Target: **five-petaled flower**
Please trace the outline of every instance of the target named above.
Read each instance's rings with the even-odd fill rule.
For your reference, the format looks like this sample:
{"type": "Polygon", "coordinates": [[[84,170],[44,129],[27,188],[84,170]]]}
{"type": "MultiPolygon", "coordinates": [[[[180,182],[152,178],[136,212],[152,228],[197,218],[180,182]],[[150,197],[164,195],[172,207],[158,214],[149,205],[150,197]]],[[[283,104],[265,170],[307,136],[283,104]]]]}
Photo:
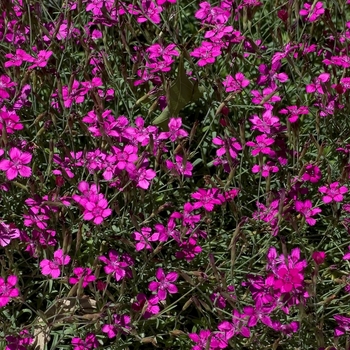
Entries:
{"type": "Polygon", "coordinates": [[[165,275],[163,270],[162,268],[158,268],[156,272],[156,277],[158,281],[154,281],[150,282],[149,286],[149,290],[153,292],[156,292],[159,299],[160,300],[165,300],[168,292],[171,294],[174,294],[178,292],[176,285],[172,283],[176,281],[178,277],[178,273],[174,272],[170,272],[169,274],[165,275]]]}
{"type": "Polygon", "coordinates": [[[4,159],[0,162],[0,170],[6,171],[6,176],[8,180],[12,180],[16,178],[18,174],[24,177],[30,177],[32,172],[31,167],[24,165],[31,162],[32,156],[29,152],[23,152],[17,148],[14,147],[9,150],[9,154],[10,160],[4,159]]]}
{"type": "Polygon", "coordinates": [[[11,275],[7,278],[7,283],[1,276],[0,279],[0,307],[4,307],[7,303],[9,303],[10,299],[18,296],[19,295],[19,291],[16,287],[17,281],[17,276],[11,275]]]}
{"type": "Polygon", "coordinates": [[[69,255],[64,255],[63,250],[59,249],[54,252],[54,259],[52,260],[45,259],[40,262],[40,266],[42,274],[45,275],[51,275],[53,279],[54,278],[58,278],[60,276],[61,272],[61,267],[68,264],[69,263],[71,259],[69,255]]]}
{"type": "Polygon", "coordinates": [[[329,187],[325,186],[320,186],[319,191],[324,194],[325,194],[322,198],[323,202],[327,204],[332,202],[332,201],[336,202],[340,202],[344,199],[343,194],[347,193],[348,191],[347,187],[339,185],[339,182],[335,182],[331,184],[330,183],[329,187]]]}
{"type": "Polygon", "coordinates": [[[296,201],[295,204],[296,211],[297,211],[303,215],[304,215],[305,219],[305,220],[310,226],[314,226],[316,223],[316,219],[312,218],[314,217],[311,217],[321,212],[322,210],[318,208],[312,208],[312,204],[311,200],[307,200],[304,202],[300,201],[296,201]]]}

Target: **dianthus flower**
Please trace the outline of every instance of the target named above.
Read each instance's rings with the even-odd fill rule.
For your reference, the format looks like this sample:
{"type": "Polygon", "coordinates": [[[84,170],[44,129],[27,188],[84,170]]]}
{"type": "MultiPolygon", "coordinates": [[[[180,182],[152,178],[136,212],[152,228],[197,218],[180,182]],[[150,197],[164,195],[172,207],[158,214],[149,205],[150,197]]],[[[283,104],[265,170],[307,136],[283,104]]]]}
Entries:
{"type": "Polygon", "coordinates": [[[312,183],[316,183],[321,179],[322,175],[319,167],[315,165],[311,164],[307,164],[305,168],[305,172],[302,176],[302,180],[304,181],[308,181],[312,183]]]}
{"type": "Polygon", "coordinates": [[[10,299],[18,296],[19,295],[19,291],[16,287],[17,281],[17,276],[11,275],[7,277],[7,283],[1,276],[0,279],[0,307],[4,307],[5,305],[9,303],[10,299]]]}
{"type": "Polygon", "coordinates": [[[158,281],[154,281],[150,282],[149,286],[149,290],[156,293],[160,301],[161,300],[165,300],[167,295],[167,292],[171,294],[174,294],[178,292],[176,285],[172,283],[176,281],[178,277],[178,273],[174,272],[170,272],[169,274],[165,275],[163,270],[162,268],[158,268],[156,272],[156,277],[158,281]]]}
{"type": "Polygon", "coordinates": [[[104,270],[106,274],[112,274],[117,281],[119,281],[125,278],[126,276],[130,277],[130,266],[134,264],[134,263],[131,257],[127,254],[120,255],[114,250],[110,250],[108,254],[109,255],[109,259],[104,256],[99,256],[99,260],[105,263],[104,270]]]}
{"type": "Polygon", "coordinates": [[[158,138],[160,140],[170,139],[174,143],[178,138],[182,138],[188,136],[188,132],[183,129],[181,129],[182,125],[182,119],[180,118],[171,118],[168,124],[169,130],[169,132],[161,132],[158,138]]]}
{"type": "Polygon", "coordinates": [[[104,219],[112,214],[112,210],[109,208],[107,208],[108,204],[108,201],[104,198],[102,198],[98,195],[91,195],[88,202],[84,204],[84,208],[85,208],[83,215],[84,220],[93,221],[94,224],[99,225],[103,222],[104,219]]]}
{"type": "Polygon", "coordinates": [[[191,195],[192,198],[198,200],[193,205],[195,209],[199,208],[204,207],[204,209],[208,211],[212,211],[214,209],[214,205],[219,205],[224,204],[225,200],[224,196],[220,194],[220,190],[216,188],[211,188],[207,190],[199,188],[198,191],[192,194],[191,195]]]}
{"type": "Polygon", "coordinates": [[[89,268],[79,267],[77,267],[73,269],[73,273],[77,276],[75,277],[70,277],[69,279],[69,283],[72,284],[76,284],[80,282],[81,279],[82,281],[82,285],[84,288],[88,286],[89,283],[95,281],[96,277],[93,275],[92,274],[92,270],[89,268]]]}
{"type": "Polygon", "coordinates": [[[71,342],[71,343],[73,346],[73,350],[89,350],[94,349],[99,347],[100,345],[96,337],[93,333],[87,333],[85,340],[81,339],[82,338],[74,337],[71,342]]]}
{"type": "Polygon", "coordinates": [[[268,138],[266,134],[261,134],[263,135],[258,135],[256,138],[256,143],[252,141],[247,141],[246,145],[253,148],[252,152],[251,152],[253,156],[255,156],[261,153],[263,154],[272,155],[274,154],[274,152],[269,146],[273,144],[275,142],[273,138],[268,138]]]}
{"type": "Polygon", "coordinates": [[[312,204],[311,200],[307,200],[304,202],[300,201],[296,201],[295,204],[295,209],[305,217],[305,221],[311,226],[313,226],[316,224],[316,220],[311,216],[313,216],[321,212],[322,210],[318,208],[312,208],[312,204]]]}
{"type": "Polygon", "coordinates": [[[24,165],[31,162],[32,156],[29,152],[23,152],[17,148],[14,147],[9,150],[9,154],[10,160],[5,159],[0,162],[0,170],[6,171],[6,176],[8,180],[12,180],[16,178],[18,174],[24,177],[30,177],[32,172],[31,167],[24,165]]]}
{"type": "Polygon", "coordinates": [[[130,331],[131,327],[130,325],[131,321],[131,317],[128,315],[113,315],[113,319],[114,323],[112,324],[106,324],[102,326],[102,332],[106,333],[109,339],[116,337],[118,333],[122,334],[126,334],[130,331]]]}
{"type": "Polygon", "coordinates": [[[212,64],[215,62],[215,58],[221,55],[221,47],[210,42],[203,41],[200,47],[194,49],[190,54],[190,56],[195,57],[200,59],[197,63],[200,67],[204,66],[208,64],[212,64]]]}
{"type": "Polygon", "coordinates": [[[317,20],[323,13],[324,15],[325,10],[323,7],[323,3],[320,1],[319,0],[316,4],[306,3],[303,6],[304,8],[300,10],[299,14],[302,16],[307,16],[306,18],[309,22],[313,22],[317,20]]]}
{"type": "Polygon", "coordinates": [[[330,183],[329,187],[325,186],[320,186],[319,191],[324,194],[325,194],[322,198],[323,202],[327,204],[333,201],[336,202],[340,202],[344,199],[343,194],[347,193],[348,191],[347,187],[339,185],[339,182],[335,182],[331,184],[330,183]]]}
{"type": "Polygon", "coordinates": [[[225,80],[223,82],[224,87],[226,92],[239,92],[244,88],[248,86],[250,82],[241,72],[235,74],[235,78],[234,78],[230,75],[226,76],[225,80]]]}
{"type": "Polygon", "coordinates": [[[6,336],[7,345],[5,349],[6,350],[27,350],[29,347],[34,341],[34,337],[31,336],[27,330],[22,330],[19,334],[19,336],[6,336]]]}
{"type": "Polygon", "coordinates": [[[61,267],[68,264],[69,263],[71,259],[69,255],[65,255],[64,256],[62,248],[54,252],[54,258],[52,261],[47,259],[41,260],[40,265],[41,271],[43,275],[51,275],[53,279],[54,278],[58,278],[60,276],[61,272],[61,267]]]}

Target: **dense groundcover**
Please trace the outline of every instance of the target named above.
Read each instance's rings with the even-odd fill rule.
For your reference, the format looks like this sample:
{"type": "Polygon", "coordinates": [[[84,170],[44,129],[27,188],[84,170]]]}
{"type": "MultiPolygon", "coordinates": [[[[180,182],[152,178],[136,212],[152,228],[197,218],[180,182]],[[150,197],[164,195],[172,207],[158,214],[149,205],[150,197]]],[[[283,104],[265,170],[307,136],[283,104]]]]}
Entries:
{"type": "Polygon", "coordinates": [[[179,349],[206,350],[231,349],[350,349],[350,51],[350,1],[252,0],[193,1],[173,0],[120,1],[116,0],[10,0],[0,2],[0,349],[179,349]]]}

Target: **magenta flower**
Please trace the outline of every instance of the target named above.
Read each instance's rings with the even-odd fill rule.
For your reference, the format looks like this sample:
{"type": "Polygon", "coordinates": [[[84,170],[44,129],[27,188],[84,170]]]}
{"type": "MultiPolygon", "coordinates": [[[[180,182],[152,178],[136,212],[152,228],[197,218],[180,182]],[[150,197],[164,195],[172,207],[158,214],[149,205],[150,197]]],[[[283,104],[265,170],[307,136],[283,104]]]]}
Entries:
{"type": "Polygon", "coordinates": [[[16,54],[12,54],[10,53],[4,56],[10,60],[4,63],[5,68],[8,68],[14,66],[22,66],[20,65],[24,62],[23,61],[29,62],[33,62],[34,60],[34,58],[21,49],[16,49],[16,54]]]}
{"type": "Polygon", "coordinates": [[[130,177],[137,183],[137,187],[139,187],[145,190],[147,190],[149,188],[151,180],[156,176],[156,172],[152,169],[147,169],[143,167],[140,168],[132,174],[130,174],[130,177]]]}
{"type": "Polygon", "coordinates": [[[200,47],[199,48],[195,48],[190,54],[190,56],[195,57],[200,59],[197,63],[200,67],[204,66],[208,64],[212,64],[215,62],[215,58],[221,55],[221,47],[210,42],[203,41],[200,47]]]}
{"type": "Polygon", "coordinates": [[[136,251],[140,251],[144,249],[152,250],[152,247],[149,242],[159,241],[159,234],[160,233],[156,232],[152,234],[152,229],[149,227],[143,227],[142,229],[141,227],[141,232],[136,232],[136,231],[132,234],[132,238],[137,241],[138,241],[135,246],[136,250],[136,251]]]}
{"type": "Polygon", "coordinates": [[[155,4],[153,1],[149,0],[142,0],[141,2],[142,12],[141,10],[142,15],[140,14],[137,19],[138,24],[139,23],[143,23],[149,20],[154,23],[159,24],[161,20],[160,14],[162,10],[162,7],[155,4]]]}
{"type": "Polygon", "coordinates": [[[270,155],[274,155],[274,152],[269,146],[273,144],[274,143],[274,139],[270,138],[268,138],[266,134],[261,134],[263,135],[258,135],[256,138],[256,143],[251,141],[247,141],[246,145],[250,147],[253,147],[252,153],[253,157],[261,153],[264,154],[270,155]]]}
{"type": "Polygon", "coordinates": [[[132,308],[134,311],[141,312],[144,318],[147,319],[154,315],[158,314],[160,310],[160,308],[158,304],[159,303],[159,299],[156,295],[152,295],[151,297],[147,299],[147,296],[143,293],[139,293],[136,297],[137,301],[133,303],[132,304],[132,308]]]}
{"type": "Polygon", "coordinates": [[[192,333],[188,334],[189,338],[194,342],[197,344],[190,349],[193,350],[204,350],[208,349],[208,346],[210,346],[209,349],[212,349],[211,345],[210,347],[212,336],[212,334],[210,330],[200,330],[199,335],[195,333],[192,333]]]}
{"type": "Polygon", "coordinates": [[[71,259],[69,255],[64,255],[62,249],[61,249],[54,251],[54,258],[52,261],[47,259],[41,260],[40,265],[41,271],[43,275],[51,275],[53,279],[54,278],[58,278],[60,276],[61,272],[61,267],[67,265],[70,261],[71,259]]]}
{"type": "Polygon", "coordinates": [[[262,115],[261,119],[258,115],[253,115],[251,119],[250,120],[252,124],[255,124],[250,128],[253,130],[257,130],[265,134],[270,135],[277,132],[281,129],[280,119],[272,114],[272,110],[273,106],[268,104],[263,104],[266,109],[262,114],[262,115]]]}
{"type": "Polygon", "coordinates": [[[295,209],[305,217],[306,221],[310,226],[314,226],[316,223],[316,221],[312,216],[316,215],[322,211],[321,209],[317,208],[312,209],[312,204],[311,200],[307,200],[304,202],[300,201],[296,201],[295,204],[295,209]]]}
{"type": "Polygon", "coordinates": [[[308,181],[312,183],[316,183],[321,179],[322,175],[319,167],[315,165],[311,164],[307,164],[305,168],[305,172],[302,176],[302,180],[304,181],[308,181]]]}
{"type": "Polygon", "coordinates": [[[149,286],[149,290],[156,293],[160,301],[161,300],[165,300],[167,295],[167,292],[171,294],[174,294],[178,292],[178,290],[175,284],[171,283],[176,281],[178,277],[178,273],[174,272],[170,272],[169,274],[165,275],[163,270],[162,268],[158,268],[156,272],[156,277],[158,281],[154,281],[150,282],[149,286]]]}
{"type": "Polygon", "coordinates": [[[37,58],[34,58],[33,62],[34,64],[28,67],[28,69],[32,69],[37,67],[41,67],[41,68],[46,66],[49,59],[53,53],[54,52],[50,51],[40,50],[37,56],[37,58]]]}
{"type": "Polygon", "coordinates": [[[106,333],[109,339],[116,337],[118,333],[122,334],[126,334],[130,331],[131,327],[130,325],[131,321],[131,317],[128,315],[113,315],[113,319],[114,323],[112,324],[106,324],[102,326],[102,332],[106,333]]]}
{"type": "Polygon", "coordinates": [[[253,173],[257,173],[260,172],[262,176],[266,178],[267,177],[271,175],[271,173],[275,173],[279,171],[279,168],[270,161],[268,161],[267,164],[264,164],[261,166],[257,164],[252,167],[252,171],[253,173]]]}
{"type": "Polygon", "coordinates": [[[236,159],[238,155],[237,152],[242,150],[242,147],[240,143],[234,138],[226,138],[222,139],[221,137],[214,137],[212,141],[214,145],[221,146],[216,152],[216,156],[220,157],[226,154],[227,150],[232,158],[232,159],[236,159]]]}
{"type": "Polygon", "coordinates": [[[230,75],[227,76],[223,82],[224,87],[226,92],[238,92],[249,85],[250,81],[244,77],[243,73],[238,72],[240,73],[236,73],[235,78],[234,78],[230,75]]]}
{"type": "Polygon", "coordinates": [[[166,160],[165,163],[166,167],[170,170],[176,175],[180,175],[190,177],[192,176],[193,165],[188,161],[184,161],[183,157],[179,155],[175,155],[175,159],[176,163],[171,162],[170,160],[166,160]]]}
{"type": "Polygon", "coordinates": [[[17,85],[17,83],[11,81],[11,78],[6,75],[1,75],[0,78],[0,99],[8,99],[10,96],[8,90],[12,90],[11,88],[17,85]]]}
{"type": "Polygon", "coordinates": [[[6,176],[8,180],[12,180],[16,178],[18,174],[24,177],[30,177],[32,172],[30,167],[24,165],[31,162],[32,156],[29,152],[23,152],[17,148],[14,147],[10,149],[9,154],[10,160],[5,159],[0,162],[0,170],[6,171],[6,176]]]}
{"type": "Polygon", "coordinates": [[[0,223],[0,246],[4,247],[10,244],[11,240],[17,238],[19,238],[21,235],[20,229],[16,228],[14,224],[9,224],[9,225],[2,221],[0,223]]]}
{"type": "Polygon", "coordinates": [[[313,22],[317,20],[325,11],[325,10],[323,7],[323,3],[320,1],[319,0],[316,4],[306,3],[303,6],[304,8],[300,10],[299,14],[302,16],[307,16],[306,18],[309,22],[313,22]]]}
{"type": "Polygon", "coordinates": [[[34,341],[34,339],[29,333],[27,330],[22,330],[19,334],[19,336],[6,336],[7,345],[5,349],[6,350],[27,350],[34,341]]]}
{"type": "Polygon", "coordinates": [[[217,188],[211,188],[207,190],[199,188],[198,191],[192,194],[191,195],[192,198],[197,200],[198,201],[193,204],[194,209],[198,209],[202,207],[204,207],[204,209],[208,211],[212,211],[214,209],[214,205],[219,205],[224,204],[225,200],[224,196],[220,194],[220,190],[217,188]]]}
{"type": "Polygon", "coordinates": [[[17,276],[11,275],[7,277],[7,283],[1,276],[0,279],[0,307],[4,307],[5,305],[9,303],[10,299],[19,296],[19,291],[16,287],[17,281],[17,276]]]}
{"type": "Polygon", "coordinates": [[[326,92],[326,90],[324,88],[324,84],[329,81],[330,78],[330,74],[328,73],[322,73],[316,78],[314,83],[308,84],[306,87],[306,92],[309,93],[313,93],[316,91],[320,94],[325,94],[326,92]]]}
{"type": "Polygon", "coordinates": [[[345,333],[350,331],[350,318],[340,315],[334,315],[334,318],[338,324],[334,331],[334,335],[337,337],[338,337],[345,334],[345,333]]]}
{"type": "Polygon", "coordinates": [[[304,276],[298,268],[289,268],[285,266],[281,266],[277,271],[277,278],[274,279],[273,285],[274,289],[278,289],[279,290],[283,293],[288,293],[297,288],[302,287],[304,276]]]}
{"type": "Polygon", "coordinates": [[[92,270],[89,268],[77,267],[73,269],[73,273],[77,276],[75,277],[70,277],[69,279],[69,283],[74,285],[80,282],[81,279],[82,281],[82,285],[84,288],[88,286],[89,283],[95,281],[96,279],[97,278],[93,275],[92,274],[92,270]]]}
{"type": "Polygon", "coordinates": [[[205,1],[206,2],[201,2],[199,5],[200,9],[196,11],[195,16],[195,18],[199,19],[202,23],[207,23],[215,25],[216,24],[221,24],[226,23],[230,16],[230,11],[221,7],[216,6],[212,8],[210,3],[205,1]]]}
{"type": "Polygon", "coordinates": [[[168,125],[169,127],[169,132],[161,132],[158,138],[160,140],[169,139],[173,142],[174,142],[179,138],[187,137],[188,136],[188,132],[183,129],[181,129],[182,125],[182,119],[180,118],[171,118],[168,125]]]}
{"type": "Polygon", "coordinates": [[[87,333],[85,340],[81,339],[82,338],[74,337],[71,342],[71,343],[73,346],[73,350],[89,350],[94,349],[99,347],[100,345],[96,337],[93,333],[87,333]]]}
{"type": "Polygon", "coordinates": [[[105,263],[106,265],[104,268],[105,273],[108,274],[112,274],[117,281],[119,281],[130,275],[130,270],[129,266],[133,265],[133,263],[134,263],[132,259],[128,254],[124,254],[121,256],[114,250],[110,250],[108,254],[109,258],[108,260],[105,256],[101,256],[100,255],[99,260],[105,263]]]}
{"type": "Polygon", "coordinates": [[[261,93],[257,90],[252,90],[251,93],[253,96],[252,101],[254,104],[271,103],[278,102],[282,99],[277,95],[277,85],[273,83],[271,86],[263,89],[262,93],[261,93]]]}
{"type": "Polygon", "coordinates": [[[300,115],[305,115],[309,114],[309,111],[307,106],[299,106],[301,107],[293,106],[287,106],[286,109],[283,109],[279,111],[279,113],[284,114],[288,116],[288,120],[292,123],[294,123],[298,120],[300,115]]]}
{"type": "Polygon", "coordinates": [[[92,220],[94,224],[99,225],[103,222],[104,219],[112,214],[112,210],[108,208],[107,209],[108,204],[107,200],[104,198],[100,198],[100,196],[98,195],[93,195],[89,198],[90,202],[84,203],[85,212],[84,210],[83,217],[84,219],[90,221],[92,220]]]}
{"type": "Polygon", "coordinates": [[[320,192],[325,194],[326,195],[322,197],[323,202],[327,204],[333,201],[336,202],[340,202],[344,199],[343,194],[347,193],[348,191],[347,187],[339,185],[339,182],[335,182],[331,184],[330,183],[329,187],[325,186],[321,186],[319,189],[320,192]]]}

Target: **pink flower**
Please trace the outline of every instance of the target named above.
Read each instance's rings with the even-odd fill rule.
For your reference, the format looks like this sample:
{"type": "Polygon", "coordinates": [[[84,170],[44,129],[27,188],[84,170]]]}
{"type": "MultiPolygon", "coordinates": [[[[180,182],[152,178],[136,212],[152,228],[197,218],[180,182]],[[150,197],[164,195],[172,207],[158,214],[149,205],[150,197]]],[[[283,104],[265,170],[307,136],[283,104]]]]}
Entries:
{"type": "Polygon", "coordinates": [[[183,129],[181,129],[182,125],[182,119],[180,118],[171,118],[168,125],[169,127],[169,132],[161,132],[158,138],[160,140],[169,139],[173,142],[174,142],[179,138],[187,137],[188,136],[188,132],[183,129]]]}
{"type": "Polygon", "coordinates": [[[264,165],[260,166],[257,164],[252,167],[252,171],[253,173],[257,173],[260,172],[262,176],[266,178],[267,177],[271,175],[271,173],[275,173],[279,171],[279,168],[276,166],[270,161],[268,161],[267,164],[262,164],[264,165]]]}
{"type": "Polygon", "coordinates": [[[85,210],[83,214],[84,219],[89,221],[93,220],[93,224],[100,225],[103,221],[104,219],[112,214],[112,210],[109,208],[107,208],[108,204],[107,200],[104,198],[102,198],[98,195],[93,195],[89,198],[89,202],[85,203],[84,206],[85,210]]]}
{"type": "Polygon", "coordinates": [[[312,204],[311,200],[307,200],[304,202],[300,201],[296,201],[295,204],[295,209],[305,217],[306,221],[310,226],[314,226],[316,223],[316,221],[312,216],[316,215],[322,211],[321,209],[317,208],[312,209],[312,204]]]}
{"type": "Polygon", "coordinates": [[[194,209],[198,209],[202,207],[204,207],[204,209],[208,211],[212,211],[214,209],[214,205],[220,205],[225,202],[225,200],[224,196],[220,194],[220,190],[216,188],[211,188],[207,190],[199,188],[198,191],[192,194],[191,195],[192,198],[197,200],[198,201],[193,204],[194,209]]]}
{"type": "Polygon", "coordinates": [[[261,153],[263,154],[272,155],[274,154],[274,152],[269,146],[273,144],[274,143],[274,139],[270,138],[268,138],[266,134],[261,134],[263,135],[258,135],[256,138],[256,143],[249,141],[245,144],[248,145],[246,146],[253,147],[252,153],[253,157],[261,153]]]}
{"type": "MultiPolygon", "coordinates": [[[[212,334],[210,330],[200,330],[199,335],[195,333],[192,333],[188,334],[189,338],[194,342],[197,344],[190,349],[192,350],[204,350],[208,349],[208,344],[211,344],[212,334]]],[[[209,349],[212,349],[211,345],[209,349]]]]}
{"type": "Polygon", "coordinates": [[[261,93],[257,90],[252,90],[251,93],[253,96],[252,101],[254,104],[271,103],[269,104],[280,101],[281,99],[277,94],[277,85],[273,83],[272,85],[271,83],[271,87],[264,88],[262,93],[261,93]]]}
{"type": "Polygon", "coordinates": [[[321,179],[322,175],[320,170],[318,166],[312,164],[308,164],[305,168],[305,172],[302,176],[302,180],[304,181],[308,181],[312,183],[316,183],[321,179]]]}
{"type": "Polygon", "coordinates": [[[350,318],[340,315],[335,315],[334,318],[338,324],[334,331],[334,335],[337,337],[338,337],[345,334],[346,332],[350,331],[350,318]]]}
{"type": "Polygon", "coordinates": [[[340,186],[338,182],[335,182],[331,184],[330,183],[329,187],[325,186],[320,187],[319,190],[320,192],[325,194],[326,195],[322,197],[323,202],[327,204],[333,201],[337,202],[341,202],[343,199],[343,194],[347,193],[348,191],[347,187],[343,186],[340,186]]]}
{"type": "Polygon", "coordinates": [[[0,307],[4,307],[5,305],[9,303],[10,299],[19,296],[19,291],[16,287],[17,281],[17,276],[11,275],[7,277],[7,283],[1,276],[0,279],[0,307]]]}
{"type": "Polygon", "coordinates": [[[71,342],[71,343],[73,346],[73,350],[89,350],[94,349],[99,347],[100,345],[96,337],[93,333],[87,333],[85,340],[81,339],[82,338],[74,337],[71,342]]]}
{"type": "Polygon", "coordinates": [[[302,16],[307,16],[307,18],[306,18],[309,22],[313,22],[317,20],[325,11],[325,10],[323,7],[323,3],[320,1],[319,1],[315,4],[305,3],[303,7],[305,8],[303,9],[301,9],[299,13],[302,16]]]}
{"type": "Polygon", "coordinates": [[[198,62],[197,63],[200,67],[204,66],[208,64],[212,64],[215,62],[215,58],[221,55],[221,47],[210,42],[203,41],[201,44],[200,48],[195,48],[189,55],[198,58],[200,58],[198,62]]]}
{"type": "Polygon", "coordinates": [[[309,111],[307,106],[299,106],[301,107],[293,106],[289,106],[285,108],[287,109],[283,109],[278,112],[282,114],[288,115],[288,119],[291,123],[295,123],[299,118],[299,115],[304,115],[309,114],[309,111]]]}
{"type": "Polygon", "coordinates": [[[166,160],[165,162],[166,166],[169,170],[172,170],[175,175],[180,175],[190,177],[192,176],[193,165],[188,161],[184,161],[183,157],[179,155],[175,155],[175,159],[176,163],[171,162],[170,160],[166,160]]]}
{"type": "Polygon", "coordinates": [[[315,80],[315,82],[310,84],[306,86],[306,92],[309,93],[313,93],[316,91],[320,94],[325,94],[326,92],[324,88],[325,83],[329,81],[330,77],[330,74],[328,73],[321,73],[315,80]]]}
{"type": "Polygon", "coordinates": [[[282,293],[288,293],[297,288],[302,287],[302,285],[304,278],[303,274],[301,273],[299,269],[295,268],[288,268],[285,266],[281,266],[277,271],[277,279],[274,280],[273,286],[275,289],[279,289],[282,293]]]}
{"type": "Polygon", "coordinates": [[[61,249],[54,251],[54,258],[52,261],[47,259],[41,260],[40,265],[41,271],[43,275],[51,275],[53,279],[54,278],[58,278],[60,276],[61,272],[61,266],[67,265],[70,261],[71,259],[69,255],[64,255],[62,249],[61,249]]]}
{"type": "Polygon", "coordinates": [[[159,300],[158,296],[154,295],[147,299],[147,296],[143,293],[139,293],[136,297],[137,301],[133,303],[132,304],[132,308],[134,311],[141,312],[144,318],[147,319],[154,315],[158,314],[160,310],[160,308],[158,304],[159,300]]]}
{"type": "Polygon", "coordinates": [[[161,300],[165,300],[168,292],[171,294],[174,294],[178,292],[178,290],[175,284],[171,283],[176,281],[179,275],[175,272],[170,272],[169,274],[165,275],[163,270],[162,268],[158,268],[156,272],[156,277],[158,281],[154,281],[150,282],[149,286],[149,290],[156,293],[160,301],[161,300]]]}
{"type": "Polygon", "coordinates": [[[315,262],[318,266],[319,265],[323,264],[326,258],[326,253],[321,251],[321,252],[316,251],[312,253],[312,258],[315,262]]]}
{"type": "Polygon", "coordinates": [[[0,170],[6,171],[6,176],[8,180],[12,180],[18,176],[19,173],[23,177],[30,177],[32,172],[30,167],[24,165],[31,162],[32,156],[29,152],[23,152],[17,148],[14,147],[10,149],[9,154],[10,160],[4,160],[0,161],[0,170]]]}
{"type": "Polygon", "coordinates": [[[146,169],[143,167],[142,167],[138,169],[136,173],[130,174],[130,176],[136,183],[137,181],[137,187],[139,187],[145,190],[147,190],[149,188],[151,180],[156,176],[156,172],[152,169],[146,169]]]}
{"type": "Polygon", "coordinates": [[[201,2],[199,5],[200,9],[196,11],[195,15],[195,19],[196,18],[202,21],[202,23],[217,24],[221,24],[226,23],[230,16],[230,11],[223,9],[225,8],[214,6],[216,7],[211,7],[210,3],[205,1],[206,2],[201,2]]]}
{"type": "Polygon", "coordinates": [[[10,53],[4,56],[10,60],[4,63],[5,68],[8,68],[14,66],[21,66],[22,62],[24,61],[29,62],[33,62],[34,60],[34,58],[21,49],[16,49],[16,53],[15,55],[10,53]]]}
{"type": "Polygon", "coordinates": [[[220,157],[226,154],[227,150],[232,158],[232,159],[236,159],[238,156],[237,152],[243,149],[240,143],[234,138],[226,138],[222,139],[221,137],[214,137],[212,141],[214,145],[221,146],[216,152],[216,156],[220,157]]]}
{"type": "Polygon", "coordinates": [[[44,67],[46,66],[49,59],[53,53],[54,52],[50,51],[40,50],[38,54],[37,58],[34,58],[34,64],[28,67],[28,69],[32,69],[38,67],[44,67]]]}
{"type": "Polygon", "coordinates": [[[27,330],[23,330],[18,334],[20,335],[15,337],[13,336],[6,336],[7,345],[5,349],[6,350],[27,350],[34,341],[34,339],[29,333],[27,330]]]}
{"type": "Polygon", "coordinates": [[[109,339],[116,337],[119,333],[122,334],[126,334],[130,331],[131,327],[130,325],[131,321],[131,317],[128,315],[113,315],[113,318],[114,324],[106,324],[102,326],[102,332],[106,333],[109,339]]]}
{"type": "Polygon", "coordinates": [[[134,263],[132,259],[128,254],[124,254],[121,256],[114,250],[110,250],[108,254],[109,255],[109,259],[108,260],[105,256],[101,256],[100,255],[99,260],[105,263],[106,265],[104,268],[105,273],[108,274],[112,274],[117,281],[119,281],[130,275],[130,270],[129,266],[133,265],[133,263],[134,263]]]}
{"type": "Polygon", "coordinates": [[[157,5],[151,0],[142,0],[141,4],[142,10],[142,15],[138,15],[137,22],[139,23],[143,23],[149,20],[154,23],[158,25],[161,21],[161,18],[159,14],[161,13],[162,9],[162,7],[157,5]]]}
{"type": "Polygon", "coordinates": [[[82,281],[82,285],[84,288],[88,286],[89,283],[95,281],[96,277],[93,275],[92,274],[92,270],[89,268],[77,267],[73,269],[73,273],[78,277],[70,277],[69,279],[69,283],[72,284],[76,284],[80,282],[81,279],[82,281]]]}
{"type": "Polygon", "coordinates": [[[132,234],[132,238],[137,241],[135,248],[136,248],[136,251],[140,251],[144,249],[152,250],[152,247],[149,242],[159,241],[159,234],[160,233],[156,232],[152,234],[152,229],[149,227],[143,227],[142,229],[141,227],[141,232],[136,232],[136,231],[132,234]]]}
{"type": "Polygon", "coordinates": [[[9,225],[2,221],[0,221],[0,246],[4,247],[10,244],[11,240],[17,238],[19,238],[21,235],[20,230],[17,228],[16,228],[14,224],[9,224],[9,225]]]}
{"type": "Polygon", "coordinates": [[[249,85],[250,81],[244,77],[243,73],[238,72],[240,73],[236,73],[235,78],[234,78],[230,75],[227,76],[223,82],[224,87],[226,92],[238,92],[249,85]]]}

